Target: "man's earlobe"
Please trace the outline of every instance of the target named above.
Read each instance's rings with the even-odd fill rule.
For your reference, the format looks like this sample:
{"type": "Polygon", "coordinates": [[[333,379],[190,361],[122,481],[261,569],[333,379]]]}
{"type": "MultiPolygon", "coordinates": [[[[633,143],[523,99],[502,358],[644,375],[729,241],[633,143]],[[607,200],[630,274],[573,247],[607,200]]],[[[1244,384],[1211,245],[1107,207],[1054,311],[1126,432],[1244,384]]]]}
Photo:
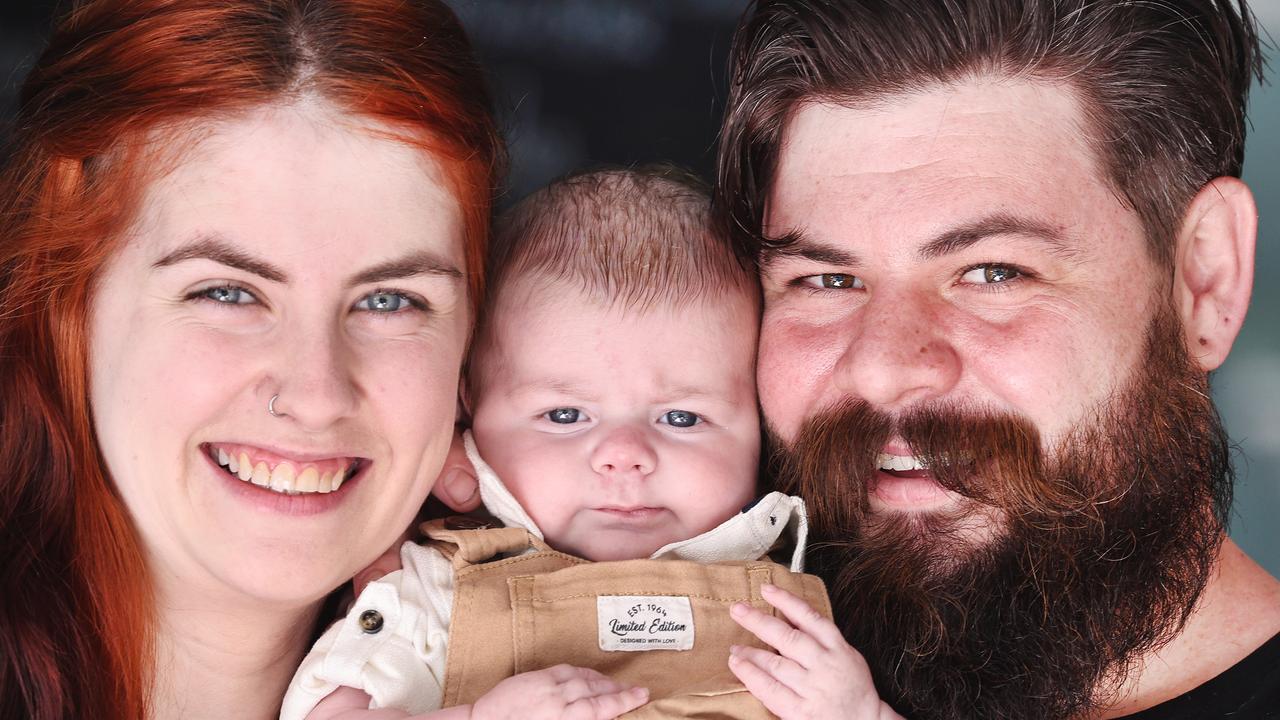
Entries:
{"type": "Polygon", "coordinates": [[[1190,356],[1205,371],[1216,369],[1224,361],[1242,326],[1252,291],[1257,224],[1257,210],[1251,191],[1240,179],[1223,177],[1214,180],[1201,189],[1188,208],[1178,240],[1174,281],[1175,298],[1186,336],[1190,356]]]}

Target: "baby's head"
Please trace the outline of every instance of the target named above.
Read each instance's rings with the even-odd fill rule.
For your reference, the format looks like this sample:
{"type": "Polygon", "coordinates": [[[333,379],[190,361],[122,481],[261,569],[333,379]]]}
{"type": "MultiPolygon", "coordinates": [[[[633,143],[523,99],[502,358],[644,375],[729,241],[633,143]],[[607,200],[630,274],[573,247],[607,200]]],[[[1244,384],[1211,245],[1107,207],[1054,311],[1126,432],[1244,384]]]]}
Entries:
{"type": "Polygon", "coordinates": [[[471,357],[468,388],[476,446],[555,548],[594,560],[644,558],[668,543],[696,536],[731,517],[754,497],[761,440],[754,374],[760,296],[754,275],[739,263],[710,220],[708,195],[698,181],[670,168],[593,172],[558,181],[526,198],[505,217],[497,229],[489,298],[471,357]]]}

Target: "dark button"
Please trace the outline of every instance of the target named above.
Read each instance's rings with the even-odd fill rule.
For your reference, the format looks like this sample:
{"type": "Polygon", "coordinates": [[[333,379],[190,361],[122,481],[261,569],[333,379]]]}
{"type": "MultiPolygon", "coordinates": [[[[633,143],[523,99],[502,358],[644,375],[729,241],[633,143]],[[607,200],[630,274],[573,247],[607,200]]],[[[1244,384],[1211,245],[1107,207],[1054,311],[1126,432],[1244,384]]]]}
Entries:
{"type": "Polygon", "coordinates": [[[358,622],[364,633],[373,634],[377,633],[382,629],[384,622],[383,616],[378,611],[370,609],[363,612],[359,617],[358,622]]]}
{"type": "Polygon", "coordinates": [[[497,526],[495,524],[483,519],[467,516],[450,516],[444,520],[444,526],[446,530],[465,530],[486,529],[497,526]]]}

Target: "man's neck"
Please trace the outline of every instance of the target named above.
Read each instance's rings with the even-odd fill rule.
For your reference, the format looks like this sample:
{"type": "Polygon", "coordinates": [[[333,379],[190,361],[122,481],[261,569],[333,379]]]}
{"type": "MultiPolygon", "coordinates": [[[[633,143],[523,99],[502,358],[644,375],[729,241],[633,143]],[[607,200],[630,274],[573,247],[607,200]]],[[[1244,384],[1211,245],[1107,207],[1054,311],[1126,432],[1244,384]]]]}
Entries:
{"type": "Polygon", "coordinates": [[[188,589],[159,594],[156,645],[156,682],[152,697],[151,717],[191,720],[234,717],[249,720],[277,718],[284,690],[300,662],[318,611],[318,604],[302,608],[273,608],[226,597],[216,600],[188,589]]]}
{"type": "Polygon", "coordinates": [[[1166,646],[1142,659],[1135,674],[1125,685],[1118,702],[1107,707],[1098,717],[1114,718],[1140,711],[1177,697],[1205,683],[1233,666],[1280,631],[1280,582],[1242,552],[1229,538],[1221,548],[1215,567],[1198,604],[1182,632],[1166,646]]]}

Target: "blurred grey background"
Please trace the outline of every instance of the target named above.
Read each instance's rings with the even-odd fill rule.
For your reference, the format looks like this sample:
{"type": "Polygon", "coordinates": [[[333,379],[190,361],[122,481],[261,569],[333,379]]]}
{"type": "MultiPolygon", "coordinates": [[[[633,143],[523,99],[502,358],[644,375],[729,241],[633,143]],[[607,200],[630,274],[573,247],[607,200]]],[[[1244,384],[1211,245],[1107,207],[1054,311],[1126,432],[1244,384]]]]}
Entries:
{"type": "MultiPolygon", "coordinates": [[[[449,0],[468,28],[490,73],[512,149],[513,168],[504,203],[509,203],[552,178],[573,169],[596,164],[673,160],[711,178],[715,136],[724,97],[724,68],[729,38],[746,0],[449,0]]],[[[1253,303],[1242,334],[1225,366],[1213,377],[1214,393],[1237,449],[1238,484],[1231,536],[1274,574],[1280,576],[1280,284],[1280,112],[1280,90],[1270,84],[1254,90],[1245,178],[1254,189],[1262,216],[1253,303]]],[[[16,90],[47,32],[54,3],[37,0],[5,0],[0,5],[0,119],[8,118],[16,90]]],[[[1273,36],[1280,37],[1280,0],[1254,0],[1255,9],[1273,36]]],[[[1280,79],[1280,55],[1274,71],[1280,79]]]]}

